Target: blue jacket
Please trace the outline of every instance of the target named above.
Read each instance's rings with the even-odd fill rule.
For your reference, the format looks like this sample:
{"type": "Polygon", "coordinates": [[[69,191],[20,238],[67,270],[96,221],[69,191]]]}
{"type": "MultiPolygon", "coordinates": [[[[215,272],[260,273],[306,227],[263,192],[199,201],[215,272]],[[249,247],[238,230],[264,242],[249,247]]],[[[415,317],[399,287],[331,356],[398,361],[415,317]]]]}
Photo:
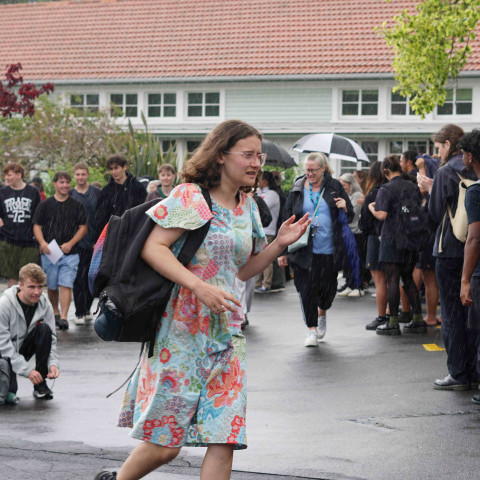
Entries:
{"type": "Polygon", "coordinates": [[[447,209],[447,202],[450,207],[454,217],[457,208],[459,185],[460,180],[457,173],[466,179],[476,180],[475,172],[469,172],[464,165],[462,155],[458,154],[452,157],[447,163],[438,169],[433,178],[433,184],[429,200],[428,209],[431,217],[438,225],[435,236],[435,241],[433,255],[437,257],[454,258],[459,258],[464,256],[464,243],[460,242],[454,235],[452,229],[447,209]],[[442,237],[441,253],[439,253],[439,241],[442,230],[442,226],[445,213],[446,213],[445,224],[442,237]]]}

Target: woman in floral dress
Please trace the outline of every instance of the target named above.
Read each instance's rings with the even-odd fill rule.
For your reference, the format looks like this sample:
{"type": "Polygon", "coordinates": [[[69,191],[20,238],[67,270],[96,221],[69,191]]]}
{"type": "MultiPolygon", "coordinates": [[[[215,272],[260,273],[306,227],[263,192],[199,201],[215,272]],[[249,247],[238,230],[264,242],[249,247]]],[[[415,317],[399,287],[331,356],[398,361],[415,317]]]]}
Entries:
{"type": "Polygon", "coordinates": [[[229,120],[217,126],[206,138],[192,158],[186,162],[182,175],[185,183],[176,187],[169,196],[146,213],[157,223],[142,250],[142,258],[157,271],[176,284],[156,337],[154,355],[149,358],[146,350],[138,368],[127,388],[120,414],[119,426],[131,427],[130,436],[143,441],[134,450],[118,472],[100,472],[95,480],[133,480],[141,478],[177,456],[182,446],[207,446],[200,476],[202,480],[226,480],[230,478],[234,450],[246,448],[245,416],[246,404],[246,380],[245,339],[241,331],[243,316],[241,305],[234,292],[235,276],[244,281],[258,274],[277,257],[284,248],[302,235],[310,221],[305,217],[293,224],[293,217],[283,224],[276,238],[268,247],[254,200],[247,192],[256,186],[266,156],[261,153],[261,134],[249,125],[237,120],[229,120]],[[207,236],[189,266],[183,267],[176,258],[188,231],[199,228],[211,219],[207,236]],[[199,188],[208,188],[212,200],[211,212],[199,188]]]}

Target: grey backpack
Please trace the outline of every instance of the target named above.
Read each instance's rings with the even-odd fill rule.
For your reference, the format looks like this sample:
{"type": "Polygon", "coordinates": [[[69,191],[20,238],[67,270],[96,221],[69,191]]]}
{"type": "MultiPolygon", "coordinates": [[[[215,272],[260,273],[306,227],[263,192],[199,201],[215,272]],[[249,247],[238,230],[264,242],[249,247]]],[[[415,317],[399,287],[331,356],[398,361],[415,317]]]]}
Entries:
{"type": "Polygon", "coordinates": [[[0,405],[3,405],[6,401],[9,389],[10,383],[10,366],[8,360],[4,359],[5,358],[0,358],[0,405]]]}

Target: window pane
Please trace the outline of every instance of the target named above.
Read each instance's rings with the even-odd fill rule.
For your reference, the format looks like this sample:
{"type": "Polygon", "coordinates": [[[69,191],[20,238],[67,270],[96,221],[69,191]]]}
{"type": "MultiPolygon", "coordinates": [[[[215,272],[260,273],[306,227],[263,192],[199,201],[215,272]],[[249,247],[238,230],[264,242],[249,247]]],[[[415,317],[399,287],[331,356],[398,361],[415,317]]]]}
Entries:
{"type": "Polygon", "coordinates": [[[219,93],[215,92],[216,93],[206,93],[205,96],[205,102],[208,104],[218,104],[220,99],[219,97],[219,93]]]}
{"type": "Polygon", "coordinates": [[[117,105],[123,105],[123,94],[111,94],[110,98],[111,102],[117,105]]]}
{"type": "Polygon", "coordinates": [[[457,89],[457,93],[456,98],[457,101],[472,101],[472,89],[457,89]]]}
{"type": "Polygon", "coordinates": [[[97,94],[90,94],[86,95],[86,104],[90,106],[100,105],[99,104],[99,95],[97,94]]]}
{"type": "Polygon", "coordinates": [[[167,93],[169,94],[164,94],[164,104],[175,105],[176,103],[176,94],[174,93],[167,93]]]}
{"type": "Polygon", "coordinates": [[[342,115],[358,115],[358,104],[343,104],[342,107],[342,115]]]}
{"type": "Polygon", "coordinates": [[[391,114],[394,115],[406,115],[406,104],[392,104],[391,107],[391,114]]]}
{"type": "Polygon", "coordinates": [[[400,93],[396,92],[392,92],[391,95],[391,101],[394,102],[406,102],[406,98],[401,95],[400,93]]]}
{"type": "Polygon", "coordinates": [[[446,102],[454,100],[453,99],[453,89],[447,89],[446,100],[446,102]]]}
{"type": "Polygon", "coordinates": [[[202,115],[202,106],[197,106],[189,105],[188,110],[188,116],[191,117],[201,117],[202,115]]]}
{"type": "Polygon", "coordinates": [[[363,90],[362,93],[362,102],[378,102],[378,91],[376,90],[363,90]]]}
{"type": "Polygon", "coordinates": [[[164,117],[175,117],[176,115],[176,107],[174,106],[165,106],[163,111],[164,113],[164,117]]]}
{"type": "Polygon", "coordinates": [[[187,154],[189,158],[199,146],[200,146],[201,142],[197,141],[187,141],[187,154]]]}
{"type": "Polygon", "coordinates": [[[362,115],[377,115],[378,109],[378,108],[377,104],[362,104],[362,115]]]}
{"type": "Polygon", "coordinates": [[[440,115],[452,115],[453,113],[453,103],[446,103],[442,106],[438,106],[437,109],[437,113],[440,115]]]}
{"type": "Polygon", "coordinates": [[[165,153],[172,151],[172,152],[176,151],[176,144],[175,140],[163,140],[162,143],[162,151],[165,153]]]}
{"type": "Polygon", "coordinates": [[[201,93],[189,93],[188,96],[188,103],[189,105],[196,104],[202,104],[203,102],[203,94],[201,93]]]}
{"type": "Polygon", "coordinates": [[[422,154],[427,153],[427,142],[425,141],[408,141],[408,150],[418,152],[416,153],[422,154]]]}
{"type": "Polygon", "coordinates": [[[161,95],[159,94],[148,94],[148,104],[151,105],[160,105],[161,103],[161,95]]]}
{"type": "MultiPolygon", "coordinates": [[[[148,109],[148,116],[151,117],[160,117],[161,109],[159,106],[149,106],[148,109]]],[[[131,108],[130,106],[129,108],[131,108]]]]}
{"type": "Polygon", "coordinates": [[[76,94],[77,95],[71,95],[70,98],[70,105],[73,106],[82,106],[83,104],[84,97],[85,96],[76,94]]]}
{"type": "Polygon", "coordinates": [[[403,145],[401,141],[391,141],[390,144],[390,148],[389,150],[391,154],[398,154],[402,153],[403,149],[403,145]]]}
{"type": "Polygon", "coordinates": [[[137,105],[137,99],[138,95],[136,94],[126,94],[126,105],[137,105]]]}
{"type": "Polygon", "coordinates": [[[219,106],[207,105],[206,108],[205,115],[208,117],[214,117],[219,116],[219,106]]]}
{"type": "Polygon", "coordinates": [[[357,90],[344,90],[342,93],[342,101],[345,102],[358,102],[359,100],[359,91],[357,90]]]}
{"type": "Polygon", "coordinates": [[[472,112],[472,104],[470,103],[457,103],[456,108],[456,113],[459,115],[470,115],[472,112]]]}
{"type": "Polygon", "coordinates": [[[130,107],[126,107],[126,111],[125,112],[127,117],[136,117],[137,115],[137,107],[128,106],[130,107]]]}

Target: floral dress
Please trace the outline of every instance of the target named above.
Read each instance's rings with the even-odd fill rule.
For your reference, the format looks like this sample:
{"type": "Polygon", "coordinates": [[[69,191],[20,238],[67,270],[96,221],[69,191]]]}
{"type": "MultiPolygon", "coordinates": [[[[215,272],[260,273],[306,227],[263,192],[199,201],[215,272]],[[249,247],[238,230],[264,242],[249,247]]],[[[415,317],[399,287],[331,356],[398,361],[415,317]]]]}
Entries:
{"type": "MultiPolygon", "coordinates": [[[[232,444],[238,449],[246,448],[245,416],[246,410],[246,356],[245,339],[241,331],[241,324],[244,317],[240,306],[233,312],[227,311],[219,315],[213,313],[186,288],[175,285],[168,306],[156,335],[154,354],[150,359],[146,349],[139,365],[127,388],[121,408],[118,425],[131,428],[130,437],[169,447],[192,446],[206,446],[211,443],[232,444]]],[[[168,197],[146,212],[156,223],[165,228],[179,227],[188,230],[196,229],[212,219],[207,236],[187,268],[198,277],[233,294],[236,273],[248,260],[252,252],[258,253],[266,247],[266,241],[255,202],[252,197],[241,193],[239,203],[233,211],[212,202],[211,212],[198,186],[193,184],[183,184],[176,187],[168,197]]],[[[178,255],[186,236],[186,232],[172,247],[174,255],[178,255]]]]}

